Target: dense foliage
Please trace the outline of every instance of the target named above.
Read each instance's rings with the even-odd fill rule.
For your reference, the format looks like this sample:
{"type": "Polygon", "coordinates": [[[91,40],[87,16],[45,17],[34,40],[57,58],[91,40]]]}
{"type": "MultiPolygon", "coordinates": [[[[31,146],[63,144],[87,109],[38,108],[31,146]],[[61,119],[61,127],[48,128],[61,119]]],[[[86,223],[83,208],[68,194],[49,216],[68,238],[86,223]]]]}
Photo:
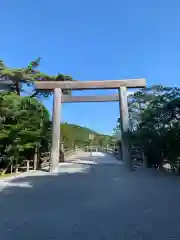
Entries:
{"type": "MultiPolygon", "coordinates": [[[[37,58],[36,60],[29,63],[27,67],[19,68],[11,68],[6,66],[2,60],[0,60],[0,136],[0,168],[8,167],[9,163],[16,165],[24,159],[33,159],[32,155],[34,154],[35,149],[44,151],[48,151],[51,139],[51,124],[48,111],[45,108],[37,99],[31,97],[39,95],[47,96],[52,93],[46,92],[40,92],[34,88],[34,82],[47,80],[50,81],[72,81],[72,77],[61,74],[57,74],[55,77],[41,72],[37,69],[39,66],[41,58],[37,58]],[[21,97],[21,93],[25,92],[27,86],[32,86],[33,91],[31,93],[28,97],[21,97]],[[8,81],[10,84],[6,85],[8,81]]],[[[64,94],[70,94],[70,90],[63,91],[64,94]]]]}
{"type": "Polygon", "coordinates": [[[33,98],[27,97],[22,97],[14,93],[1,93],[0,96],[0,147],[1,163],[1,167],[8,166],[9,162],[13,162],[13,164],[21,163],[25,159],[33,159],[34,150],[37,146],[39,148],[42,146],[48,146],[48,134],[49,136],[48,126],[50,121],[49,114],[45,107],[37,100],[33,98]]]}
{"type": "Polygon", "coordinates": [[[144,89],[133,94],[128,97],[129,110],[130,116],[131,133],[130,138],[132,145],[138,147],[147,160],[148,167],[155,166],[161,166],[164,161],[169,161],[173,165],[177,165],[178,159],[180,156],[180,95],[180,89],[174,87],[153,86],[153,87],[144,89]]]}

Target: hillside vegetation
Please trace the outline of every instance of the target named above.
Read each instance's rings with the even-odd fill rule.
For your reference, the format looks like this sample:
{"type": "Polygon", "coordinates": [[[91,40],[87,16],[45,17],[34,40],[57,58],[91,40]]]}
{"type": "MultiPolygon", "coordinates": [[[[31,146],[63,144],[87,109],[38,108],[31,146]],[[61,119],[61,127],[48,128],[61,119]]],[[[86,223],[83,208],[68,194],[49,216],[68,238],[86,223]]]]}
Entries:
{"type": "Polygon", "coordinates": [[[74,124],[62,123],[61,126],[61,141],[63,141],[66,148],[69,148],[75,145],[79,147],[82,147],[90,144],[95,145],[101,146],[105,146],[109,143],[110,145],[112,138],[113,137],[109,136],[100,134],[88,128],[80,126],[74,124]],[[92,134],[94,138],[92,139],[89,138],[90,134],[92,134]]]}

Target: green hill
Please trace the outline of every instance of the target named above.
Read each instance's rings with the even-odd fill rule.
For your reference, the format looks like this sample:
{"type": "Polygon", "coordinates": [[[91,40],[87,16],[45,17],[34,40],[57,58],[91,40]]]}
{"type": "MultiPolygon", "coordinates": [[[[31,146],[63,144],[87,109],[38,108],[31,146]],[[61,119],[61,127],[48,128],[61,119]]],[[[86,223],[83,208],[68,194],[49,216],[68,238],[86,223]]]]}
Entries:
{"type": "Polygon", "coordinates": [[[97,145],[104,146],[109,143],[110,143],[113,138],[110,136],[100,134],[88,128],[80,126],[75,124],[61,123],[61,141],[65,142],[64,143],[65,148],[69,148],[75,145],[79,147],[82,147],[91,143],[93,145],[97,145]],[[92,140],[88,138],[90,134],[92,134],[94,138],[92,140]]]}

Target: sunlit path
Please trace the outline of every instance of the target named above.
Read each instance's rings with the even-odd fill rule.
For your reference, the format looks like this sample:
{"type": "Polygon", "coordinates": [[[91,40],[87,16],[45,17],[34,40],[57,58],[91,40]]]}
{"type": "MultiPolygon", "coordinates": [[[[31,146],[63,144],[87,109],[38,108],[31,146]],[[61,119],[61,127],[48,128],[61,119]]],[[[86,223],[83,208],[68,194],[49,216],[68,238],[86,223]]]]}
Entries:
{"type": "Polygon", "coordinates": [[[23,174],[19,177],[8,180],[0,180],[0,213],[1,217],[0,226],[0,239],[5,240],[43,239],[44,240],[54,239],[77,240],[122,239],[135,240],[144,239],[148,240],[157,239],[179,239],[180,233],[180,212],[179,208],[180,190],[179,186],[180,182],[179,178],[166,175],[153,171],[139,169],[133,172],[126,171],[122,163],[117,160],[110,155],[102,153],[92,153],[78,152],[77,154],[69,158],[68,162],[59,164],[59,173],[52,173],[40,171],[23,174]]]}
{"type": "Polygon", "coordinates": [[[75,163],[79,163],[96,164],[122,164],[122,162],[118,160],[113,156],[109,154],[100,152],[80,152],[74,155],[69,158],[68,162],[75,163]]]}

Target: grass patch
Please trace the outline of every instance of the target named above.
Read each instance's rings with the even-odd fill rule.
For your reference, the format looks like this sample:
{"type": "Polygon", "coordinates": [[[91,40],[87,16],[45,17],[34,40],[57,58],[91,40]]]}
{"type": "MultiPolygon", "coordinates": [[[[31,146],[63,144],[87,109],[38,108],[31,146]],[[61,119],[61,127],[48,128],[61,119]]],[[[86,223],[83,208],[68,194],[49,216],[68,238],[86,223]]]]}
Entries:
{"type": "Polygon", "coordinates": [[[19,173],[6,173],[8,174],[0,175],[0,179],[5,178],[12,176],[15,176],[21,174],[19,173]]]}

